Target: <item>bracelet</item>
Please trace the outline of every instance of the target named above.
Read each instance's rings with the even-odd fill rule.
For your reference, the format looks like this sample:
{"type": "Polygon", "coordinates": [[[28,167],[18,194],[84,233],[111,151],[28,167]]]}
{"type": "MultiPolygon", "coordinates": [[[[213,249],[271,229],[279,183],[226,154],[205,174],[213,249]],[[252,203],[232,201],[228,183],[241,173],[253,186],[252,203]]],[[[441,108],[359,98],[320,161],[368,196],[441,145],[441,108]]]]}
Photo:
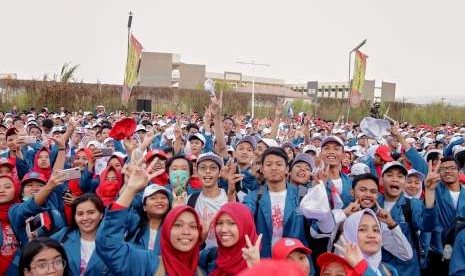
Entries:
{"type": "Polygon", "coordinates": [[[59,148],[58,151],[65,151],[65,148],[59,148]]]}

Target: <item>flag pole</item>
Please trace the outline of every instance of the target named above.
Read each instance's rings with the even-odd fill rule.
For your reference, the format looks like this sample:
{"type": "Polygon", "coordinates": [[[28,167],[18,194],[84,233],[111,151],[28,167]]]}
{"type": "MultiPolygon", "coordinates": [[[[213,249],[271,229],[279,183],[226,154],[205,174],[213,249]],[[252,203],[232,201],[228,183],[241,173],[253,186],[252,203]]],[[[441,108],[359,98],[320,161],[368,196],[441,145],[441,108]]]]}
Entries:
{"type": "MultiPolygon", "coordinates": [[[[127,55],[125,68],[123,76],[123,80],[122,95],[123,95],[125,90],[126,74],[126,67],[128,66],[129,58],[130,41],[131,31],[132,26],[133,14],[131,10],[129,13],[127,27],[127,55]]],[[[125,106],[127,109],[127,103],[124,103],[122,100],[122,106],[125,106]]]]}
{"type": "Polygon", "coordinates": [[[349,91],[348,98],[347,104],[348,102],[347,115],[346,122],[348,123],[349,122],[349,118],[351,106],[350,101],[352,92],[351,79],[351,59],[352,53],[358,50],[364,45],[366,44],[367,40],[368,39],[365,39],[354,48],[349,52],[349,68],[348,87],[349,91]]]}

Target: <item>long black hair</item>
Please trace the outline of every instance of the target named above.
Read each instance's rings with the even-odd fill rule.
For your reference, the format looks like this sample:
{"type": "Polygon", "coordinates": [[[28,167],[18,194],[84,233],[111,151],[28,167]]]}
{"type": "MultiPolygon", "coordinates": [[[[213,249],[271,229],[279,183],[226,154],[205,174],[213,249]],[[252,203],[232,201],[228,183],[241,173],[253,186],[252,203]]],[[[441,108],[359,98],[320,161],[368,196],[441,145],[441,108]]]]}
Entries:
{"type": "Polygon", "coordinates": [[[68,259],[66,253],[64,249],[59,242],[53,239],[46,237],[41,237],[34,239],[27,244],[26,244],[21,253],[19,264],[19,276],[24,276],[25,275],[24,271],[27,270],[29,271],[31,269],[30,265],[34,257],[42,251],[48,248],[54,249],[60,253],[61,257],[65,261],[65,266],[63,270],[63,275],[66,276],[70,275],[69,270],[68,259]]]}

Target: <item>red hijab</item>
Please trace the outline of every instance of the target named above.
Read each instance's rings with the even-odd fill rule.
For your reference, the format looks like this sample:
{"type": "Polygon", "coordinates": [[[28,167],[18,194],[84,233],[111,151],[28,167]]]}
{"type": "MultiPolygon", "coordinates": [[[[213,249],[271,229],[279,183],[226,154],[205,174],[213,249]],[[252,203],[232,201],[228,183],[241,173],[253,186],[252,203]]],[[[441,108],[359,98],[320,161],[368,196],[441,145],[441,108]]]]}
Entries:
{"type": "Polygon", "coordinates": [[[239,231],[239,239],[237,243],[230,247],[223,247],[217,233],[215,231],[218,242],[218,256],[216,261],[217,267],[210,275],[236,275],[247,268],[247,264],[242,255],[242,248],[246,247],[245,235],[248,235],[252,243],[255,243],[258,236],[256,232],[256,229],[254,221],[249,209],[244,205],[240,203],[227,203],[221,207],[214,220],[212,225],[216,228],[216,223],[222,214],[228,214],[235,222],[239,231]]]}
{"type": "Polygon", "coordinates": [[[3,223],[7,223],[9,222],[8,215],[8,211],[11,206],[16,203],[20,202],[20,187],[19,182],[12,177],[8,175],[1,175],[0,178],[6,178],[10,180],[11,180],[15,190],[15,194],[13,199],[9,202],[4,203],[0,203],[0,221],[3,223]]]}
{"type": "Polygon", "coordinates": [[[100,178],[100,182],[98,188],[96,189],[96,193],[100,198],[103,202],[106,207],[115,200],[123,184],[123,178],[121,172],[117,170],[112,166],[109,167],[105,168],[105,170],[101,173],[100,178]],[[116,175],[117,180],[106,180],[107,175],[110,171],[114,171],[116,175]]]}
{"type": "Polygon", "coordinates": [[[47,180],[50,178],[51,172],[52,171],[51,164],[51,160],[50,162],[50,166],[47,168],[40,168],[38,164],[38,162],[39,156],[41,152],[46,151],[49,155],[49,160],[50,158],[50,152],[48,148],[46,147],[42,147],[36,154],[34,159],[34,163],[32,171],[34,171],[43,174],[47,180]]]}
{"type": "MultiPolygon", "coordinates": [[[[68,182],[68,188],[73,196],[77,197],[83,194],[82,190],[80,188],[80,179],[70,179],[68,182]]],[[[69,226],[70,224],[71,226],[72,218],[72,210],[70,205],[66,204],[64,204],[64,209],[66,220],[69,226]]],[[[82,152],[86,155],[89,161],[92,159],[92,152],[90,149],[86,148],[80,148],[75,154],[74,159],[77,155],[82,152]]]]}
{"type": "Polygon", "coordinates": [[[165,218],[161,230],[161,238],[160,243],[162,260],[167,274],[171,276],[182,276],[195,275],[198,266],[200,245],[201,245],[201,235],[202,229],[199,217],[194,209],[185,205],[174,208],[170,211],[165,218]],[[193,249],[187,252],[181,252],[173,247],[170,241],[171,230],[176,220],[182,212],[189,212],[193,214],[198,226],[199,236],[198,240],[193,249]]]}

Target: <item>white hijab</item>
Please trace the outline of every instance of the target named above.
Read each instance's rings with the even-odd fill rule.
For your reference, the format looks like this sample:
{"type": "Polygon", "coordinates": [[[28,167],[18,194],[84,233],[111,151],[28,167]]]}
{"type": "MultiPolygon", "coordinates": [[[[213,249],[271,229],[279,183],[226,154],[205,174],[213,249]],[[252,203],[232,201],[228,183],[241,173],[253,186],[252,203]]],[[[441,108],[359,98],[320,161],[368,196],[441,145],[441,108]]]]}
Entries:
{"type": "MultiPolygon", "coordinates": [[[[374,218],[378,225],[381,230],[381,226],[377,218],[375,213],[370,209],[364,209],[353,214],[348,217],[345,221],[343,227],[343,235],[346,240],[354,243],[358,244],[358,228],[362,218],[364,214],[369,214],[374,218]]],[[[379,275],[379,268],[381,261],[382,255],[381,250],[381,246],[379,251],[373,255],[369,256],[362,252],[365,259],[368,263],[371,268],[379,275]]],[[[381,231],[380,234],[381,236],[381,231]]]]}

